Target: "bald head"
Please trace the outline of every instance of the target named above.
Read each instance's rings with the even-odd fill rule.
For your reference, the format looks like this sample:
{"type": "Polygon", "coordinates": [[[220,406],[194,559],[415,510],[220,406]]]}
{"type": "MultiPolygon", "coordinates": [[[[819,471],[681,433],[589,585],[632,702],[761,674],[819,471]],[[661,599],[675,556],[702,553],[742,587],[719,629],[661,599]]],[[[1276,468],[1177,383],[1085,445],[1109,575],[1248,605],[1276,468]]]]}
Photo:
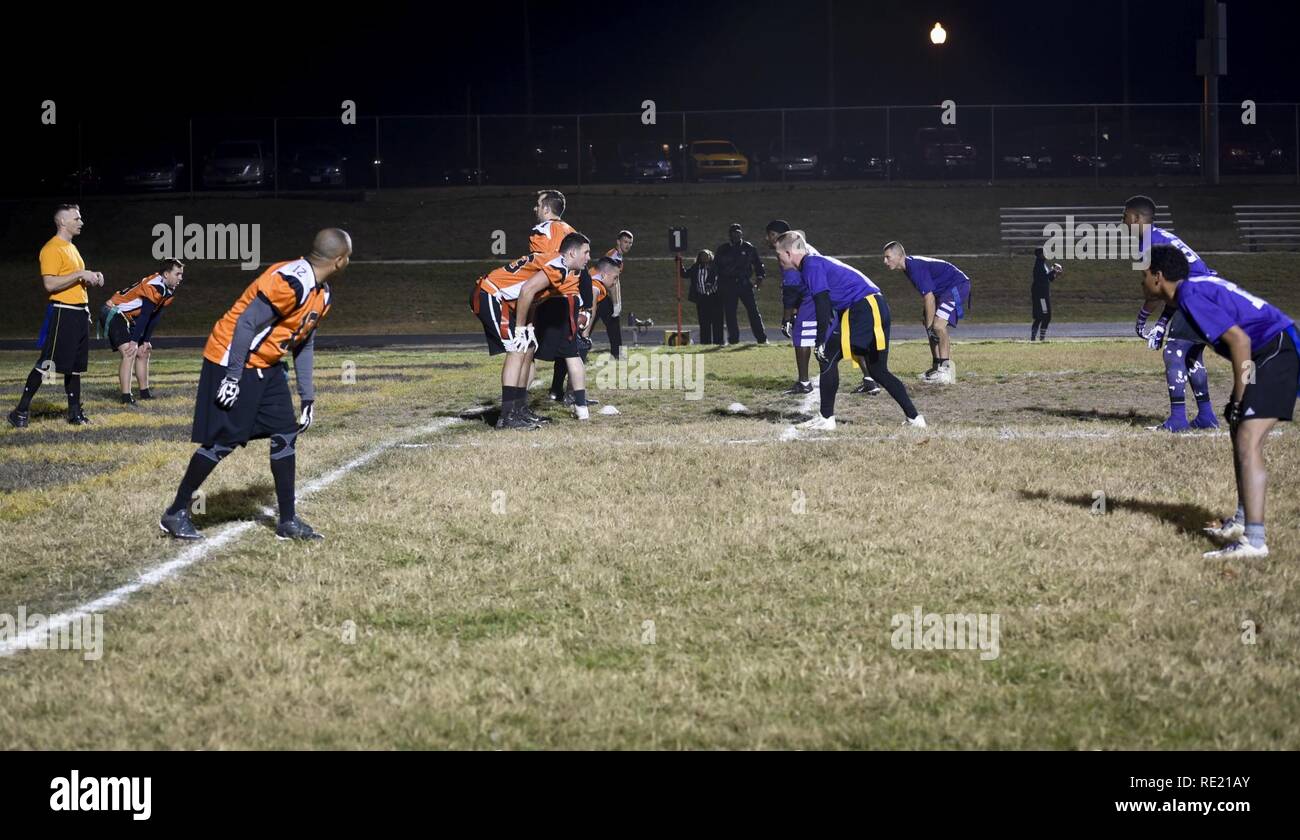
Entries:
{"type": "Polygon", "coordinates": [[[333,262],[341,257],[350,256],[352,250],[351,235],[339,228],[327,228],[319,231],[315,236],[313,241],[310,255],[313,261],[333,262]]]}

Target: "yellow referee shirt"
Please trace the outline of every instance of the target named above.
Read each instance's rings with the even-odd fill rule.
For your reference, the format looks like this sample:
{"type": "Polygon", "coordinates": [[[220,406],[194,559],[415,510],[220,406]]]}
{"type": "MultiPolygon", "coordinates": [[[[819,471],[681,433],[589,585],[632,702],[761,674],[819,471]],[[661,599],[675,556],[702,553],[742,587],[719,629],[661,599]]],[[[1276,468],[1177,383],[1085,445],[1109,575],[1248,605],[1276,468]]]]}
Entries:
{"type": "MultiPolygon", "coordinates": [[[[85,264],[75,244],[56,235],[47,242],[40,251],[40,268],[42,276],[64,276],[85,269],[85,264]]],[[[73,305],[85,305],[89,303],[88,293],[83,283],[79,282],[61,291],[50,294],[49,298],[51,302],[73,305]]]]}

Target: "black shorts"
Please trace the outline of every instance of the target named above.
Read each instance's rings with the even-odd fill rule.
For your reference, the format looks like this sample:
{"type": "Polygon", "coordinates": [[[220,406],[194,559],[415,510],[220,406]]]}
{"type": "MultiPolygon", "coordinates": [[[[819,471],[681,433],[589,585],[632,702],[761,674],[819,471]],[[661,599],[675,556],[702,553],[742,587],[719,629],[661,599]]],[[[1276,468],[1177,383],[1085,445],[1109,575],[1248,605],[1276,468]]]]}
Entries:
{"type": "Polygon", "coordinates": [[[514,314],[514,301],[502,302],[485,290],[480,290],[475,293],[477,297],[477,306],[476,313],[484,330],[489,355],[496,355],[507,352],[503,342],[509,335],[509,330],[513,328],[514,314]]]}
{"type": "Polygon", "coordinates": [[[534,328],[538,345],[535,355],[538,359],[549,361],[555,359],[579,357],[577,321],[578,302],[576,297],[563,296],[550,298],[538,305],[534,319],[534,328]]]}
{"type": "Polygon", "coordinates": [[[108,321],[104,327],[110,349],[117,351],[119,347],[129,341],[132,325],[122,313],[111,313],[106,309],[101,314],[101,323],[104,317],[108,317],[108,321]]]}
{"type": "Polygon", "coordinates": [[[1172,317],[1168,324],[1165,336],[1166,340],[1177,340],[1188,341],[1204,345],[1204,339],[1193,329],[1180,308],[1172,317]]]}
{"type": "Polygon", "coordinates": [[[1285,331],[1253,354],[1255,366],[1255,382],[1246,386],[1241,405],[1242,419],[1273,418],[1284,421],[1292,421],[1300,375],[1300,357],[1290,336],[1285,331]]]}
{"type": "Polygon", "coordinates": [[[245,368],[240,381],[240,391],[234,407],[228,411],[218,406],[215,400],[226,371],[225,367],[204,358],[197,392],[191,441],[206,446],[218,444],[230,447],[242,446],[251,440],[267,438],[275,434],[286,434],[296,431],[297,422],[288,383],[288,371],[286,365],[278,364],[265,369],[245,368]]]}
{"type": "Polygon", "coordinates": [[[854,355],[866,356],[869,362],[877,361],[880,353],[887,351],[891,321],[890,311],[883,294],[874,294],[854,303],[836,315],[836,322],[830,337],[826,343],[825,352],[829,363],[834,364],[840,359],[842,351],[842,331],[847,321],[849,332],[849,345],[854,355]]]}
{"type": "Polygon", "coordinates": [[[45,338],[36,367],[43,367],[51,360],[57,373],[85,373],[88,366],[88,354],[90,335],[90,312],[88,306],[75,306],[63,304],[53,304],[49,309],[44,329],[45,338]]]}

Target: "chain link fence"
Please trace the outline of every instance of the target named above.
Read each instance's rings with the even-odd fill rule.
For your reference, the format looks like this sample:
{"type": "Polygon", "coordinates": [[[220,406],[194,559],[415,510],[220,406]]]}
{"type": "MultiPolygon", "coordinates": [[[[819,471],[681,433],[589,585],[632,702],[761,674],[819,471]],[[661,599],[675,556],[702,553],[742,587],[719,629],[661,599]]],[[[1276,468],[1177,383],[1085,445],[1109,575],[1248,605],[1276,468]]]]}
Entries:
{"type": "Polygon", "coordinates": [[[9,185],[17,194],[79,196],[93,193],[247,191],[268,194],[304,190],[375,190],[463,185],[539,185],[824,179],[873,181],[924,180],[997,182],[1015,179],[1209,178],[1208,160],[1217,153],[1222,180],[1257,177],[1300,184],[1300,103],[1259,103],[1248,112],[1236,103],[1218,106],[1219,149],[1207,149],[1201,104],[970,106],[908,106],[732,111],[657,112],[652,122],[641,113],[570,115],[359,116],[352,125],[334,118],[194,119],[157,123],[142,133],[137,123],[33,125],[13,133],[24,162],[9,185]]]}

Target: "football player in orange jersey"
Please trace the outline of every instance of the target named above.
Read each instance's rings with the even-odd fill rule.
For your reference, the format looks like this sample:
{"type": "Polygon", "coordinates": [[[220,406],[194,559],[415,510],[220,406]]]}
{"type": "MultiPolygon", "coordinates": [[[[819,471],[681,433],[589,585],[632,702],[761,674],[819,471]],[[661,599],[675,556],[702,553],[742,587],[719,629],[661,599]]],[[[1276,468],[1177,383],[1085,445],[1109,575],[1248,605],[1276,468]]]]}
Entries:
{"type": "MultiPolygon", "coordinates": [[[[589,266],[592,283],[593,302],[596,306],[598,312],[602,303],[608,300],[609,289],[618,283],[622,267],[620,262],[614,257],[607,255],[597,259],[589,266]]],[[[550,399],[567,405],[574,404],[574,392],[566,389],[565,384],[573,359],[561,355],[554,359],[552,384],[549,393],[550,399]]],[[[580,332],[576,342],[576,350],[579,359],[584,366],[591,346],[590,336],[595,325],[595,318],[591,318],[584,329],[580,332]]],[[[539,336],[539,358],[545,358],[540,348],[549,345],[548,336],[539,336]]]]}
{"type": "Polygon", "coordinates": [[[589,254],[589,241],[577,233],[567,235],[561,244],[566,253],[531,253],[485,275],[476,282],[471,307],[483,326],[490,356],[506,353],[502,374],[502,399],[497,428],[534,428],[541,420],[528,409],[527,386],[531,373],[532,351],[536,345],[536,334],[528,318],[518,315],[529,310],[518,308],[525,287],[529,290],[526,306],[530,307],[539,292],[553,286],[559,288],[564,284],[572,266],[585,267],[589,254]]]}
{"type": "Polygon", "coordinates": [[[566,235],[575,232],[574,228],[561,218],[566,210],[566,199],[562,192],[552,189],[538,191],[536,203],[533,210],[538,223],[530,230],[529,249],[532,253],[554,253],[560,251],[560,245],[566,235]]]}
{"type": "Polygon", "coordinates": [[[135,284],[114,294],[102,308],[100,315],[100,330],[107,338],[111,349],[122,354],[119,375],[122,404],[137,404],[131,393],[131,379],[133,367],[141,389],[141,399],[152,399],[149,380],[149,363],[152,349],[151,338],[164,309],[173,303],[176,290],[183,280],[184,264],[175,258],[160,262],[159,271],[142,279],[135,284]]]}
{"type": "Polygon", "coordinates": [[[538,273],[520,286],[516,306],[516,321],[526,325],[516,332],[515,345],[521,348],[524,356],[515,391],[516,413],[529,423],[538,424],[547,420],[532,412],[528,404],[527,388],[532,376],[532,362],[539,349],[539,330],[548,342],[542,359],[564,358],[570,361],[569,372],[575,395],[575,413],[581,420],[589,419],[585,391],[585,373],[580,359],[575,358],[577,337],[589,326],[592,319],[592,279],[586,268],[590,258],[590,239],[576,231],[565,236],[561,243],[558,261],[564,271],[538,273]]]}
{"type": "Polygon", "coordinates": [[[195,407],[192,441],[201,445],[193,455],[173,501],[160,519],[161,530],[180,539],[201,539],[203,535],[193,526],[188,509],[195,492],[224,456],[253,439],[270,438],[270,463],[279,509],[278,539],[320,540],[321,536],[295,515],[295,439],[311,425],[314,415],[314,330],[330,308],[331,293],[327,281],[347,268],[352,250],[350,235],[337,228],[326,228],[316,234],[308,257],[274,264],[249,285],[232,307],[214,326],[205,348],[195,407]],[[301,416],[295,419],[284,355],[292,354],[301,404],[301,416]]]}

